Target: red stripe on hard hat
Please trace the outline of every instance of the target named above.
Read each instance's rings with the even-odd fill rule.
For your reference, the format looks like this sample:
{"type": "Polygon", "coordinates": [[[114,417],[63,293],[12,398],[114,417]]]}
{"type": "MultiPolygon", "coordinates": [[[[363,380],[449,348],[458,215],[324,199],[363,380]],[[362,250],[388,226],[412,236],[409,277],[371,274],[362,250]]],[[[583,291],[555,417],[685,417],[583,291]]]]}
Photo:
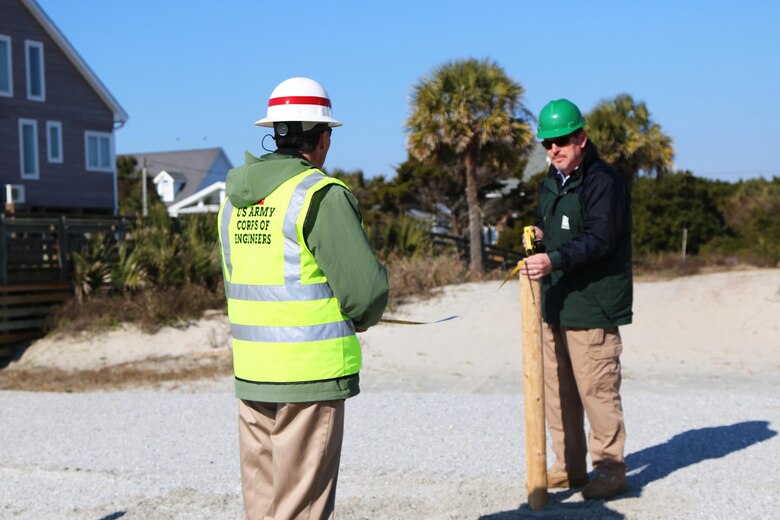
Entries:
{"type": "Polygon", "coordinates": [[[331,107],[331,103],[329,99],[315,96],[287,96],[285,97],[281,97],[271,98],[268,103],[269,108],[271,106],[291,104],[318,105],[327,107],[331,107]]]}

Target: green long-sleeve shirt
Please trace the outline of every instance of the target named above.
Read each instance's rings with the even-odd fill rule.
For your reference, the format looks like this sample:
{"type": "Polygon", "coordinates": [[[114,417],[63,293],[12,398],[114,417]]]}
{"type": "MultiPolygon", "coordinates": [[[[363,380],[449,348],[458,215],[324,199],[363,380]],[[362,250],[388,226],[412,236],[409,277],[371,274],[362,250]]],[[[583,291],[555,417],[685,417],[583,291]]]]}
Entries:
{"type": "MultiPolygon", "coordinates": [[[[377,323],[381,317],[387,302],[388,294],[387,272],[375,257],[362,227],[357,200],[351,192],[338,185],[329,185],[314,194],[304,224],[304,238],[318,265],[325,275],[345,315],[350,317],[357,329],[365,329],[377,323]]],[[[256,158],[247,153],[245,165],[233,169],[227,174],[226,193],[235,207],[246,207],[265,197],[285,181],[303,171],[313,167],[311,163],[293,153],[278,152],[256,158]]],[[[236,395],[242,399],[265,402],[307,402],[349,398],[359,393],[359,378],[358,374],[335,380],[295,383],[254,383],[236,380],[236,395]]]]}

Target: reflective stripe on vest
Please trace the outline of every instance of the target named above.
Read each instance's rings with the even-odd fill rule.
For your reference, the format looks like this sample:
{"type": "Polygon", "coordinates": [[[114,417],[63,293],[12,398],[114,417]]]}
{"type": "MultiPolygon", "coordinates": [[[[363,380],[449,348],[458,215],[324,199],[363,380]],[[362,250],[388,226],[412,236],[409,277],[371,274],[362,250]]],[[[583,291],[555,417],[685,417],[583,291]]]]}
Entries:
{"type": "Polygon", "coordinates": [[[219,230],[229,314],[233,336],[234,371],[237,378],[258,382],[290,382],[332,379],[357,373],[361,365],[360,347],[351,321],[341,313],[338,302],[303,239],[302,227],[314,192],[326,185],[340,182],[313,169],[301,173],[285,182],[263,201],[254,206],[236,209],[227,199],[219,213],[219,230]],[[257,230],[259,221],[265,231],[257,241],[247,243],[236,240],[240,228],[257,230]],[[263,214],[263,220],[252,221],[252,214],[263,214]],[[261,277],[265,283],[250,283],[261,277]],[[282,216],[281,226],[273,222],[282,216]],[[283,207],[284,215],[275,212],[283,207]]]}

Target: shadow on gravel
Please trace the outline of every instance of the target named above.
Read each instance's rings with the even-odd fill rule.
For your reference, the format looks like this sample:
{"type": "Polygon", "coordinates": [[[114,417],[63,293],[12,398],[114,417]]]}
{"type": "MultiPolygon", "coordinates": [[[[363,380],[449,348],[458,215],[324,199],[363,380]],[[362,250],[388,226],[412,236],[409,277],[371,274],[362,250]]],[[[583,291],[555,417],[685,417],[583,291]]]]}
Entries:
{"type": "Polygon", "coordinates": [[[675,471],[709,459],[720,458],[776,436],[777,432],[770,429],[768,421],[748,421],[725,426],[710,427],[687,431],[674,436],[664,443],[633,453],[626,457],[626,463],[631,471],[628,478],[629,492],[624,496],[639,497],[643,487],[649,483],[663,478],[675,471]]]}
{"type": "Polygon", "coordinates": [[[560,493],[550,493],[548,504],[541,511],[534,511],[526,504],[521,505],[518,510],[506,511],[488,515],[480,516],[478,520],[505,520],[528,519],[552,519],[561,520],[565,519],[610,520],[622,520],[626,516],[608,508],[604,501],[561,503],[560,501],[580,491],[574,490],[560,493]]]}
{"type": "Polygon", "coordinates": [[[124,516],[125,516],[125,512],[123,511],[119,511],[112,514],[103,517],[98,520],[115,520],[124,516]]]}
{"type": "MultiPolygon", "coordinates": [[[[625,458],[630,471],[628,479],[629,491],[616,499],[641,497],[642,490],[647,484],[666,477],[673,472],[709,459],[716,459],[767,440],[777,435],[776,431],[769,429],[769,421],[748,421],[725,426],[710,427],[687,431],[674,436],[664,443],[635,452],[625,458]]],[[[597,519],[614,520],[626,518],[622,514],[607,508],[605,501],[591,501],[565,502],[580,490],[566,490],[561,492],[550,492],[547,507],[539,511],[532,511],[527,504],[522,504],[517,510],[507,511],[481,516],[478,520],[506,520],[530,518],[576,519],[597,519]]]]}

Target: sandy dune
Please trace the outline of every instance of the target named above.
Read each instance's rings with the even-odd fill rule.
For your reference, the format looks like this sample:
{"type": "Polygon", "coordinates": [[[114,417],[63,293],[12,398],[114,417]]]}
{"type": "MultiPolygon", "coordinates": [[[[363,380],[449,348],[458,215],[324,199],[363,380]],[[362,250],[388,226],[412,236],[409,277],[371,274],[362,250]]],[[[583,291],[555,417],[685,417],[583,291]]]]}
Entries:
{"type": "MultiPolygon", "coordinates": [[[[634,324],[620,328],[624,341],[623,366],[626,379],[681,380],[698,378],[765,381],[780,370],[780,269],[725,272],[635,284],[634,324]]],[[[510,281],[499,289],[499,281],[448,286],[433,297],[401,306],[384,317],[429,322],[457,315],[453,320],[422,326],[407,326],[381,323],[360,335],[364,352],[363,385],[365,389],[478,392],[503,391],[516,387],[521,369],[521,331],[518,281],[510,281]]],[[[73,338],[51,337],[37,341],[13,367],[51,366],[66,369],[88,369],[158,357],[169,357],[226,353],[230,343],[229,326],[224,314],[210,313],[203,319],[178,328],[168,327],[154,335],[146,335],[131,326],[96,336],[86,334],[73,338]]]]}
{"type": "MultiPolygon", "coordinates": [[[[712,379],[735,380],[752,379],[762,384],[780,372],[780,269],[719,273],[635,284],[634,323],[621,328],[624,344],[623,364],[625,379],[650,380],[712,379]]],[[[366,385],[378,387],[408,385],[408,390],[421,389],[476,391],[506,390],[518,384],[521,367],[519,288],[517,282],[509,282],[500,289],[498,281],[446,287],[439,296],[402,307],[393,316],[418,321],[433,321],[457,314],[459,318],[432,325],[418,326],[379,325],[363,334],[366,385]]]]}

